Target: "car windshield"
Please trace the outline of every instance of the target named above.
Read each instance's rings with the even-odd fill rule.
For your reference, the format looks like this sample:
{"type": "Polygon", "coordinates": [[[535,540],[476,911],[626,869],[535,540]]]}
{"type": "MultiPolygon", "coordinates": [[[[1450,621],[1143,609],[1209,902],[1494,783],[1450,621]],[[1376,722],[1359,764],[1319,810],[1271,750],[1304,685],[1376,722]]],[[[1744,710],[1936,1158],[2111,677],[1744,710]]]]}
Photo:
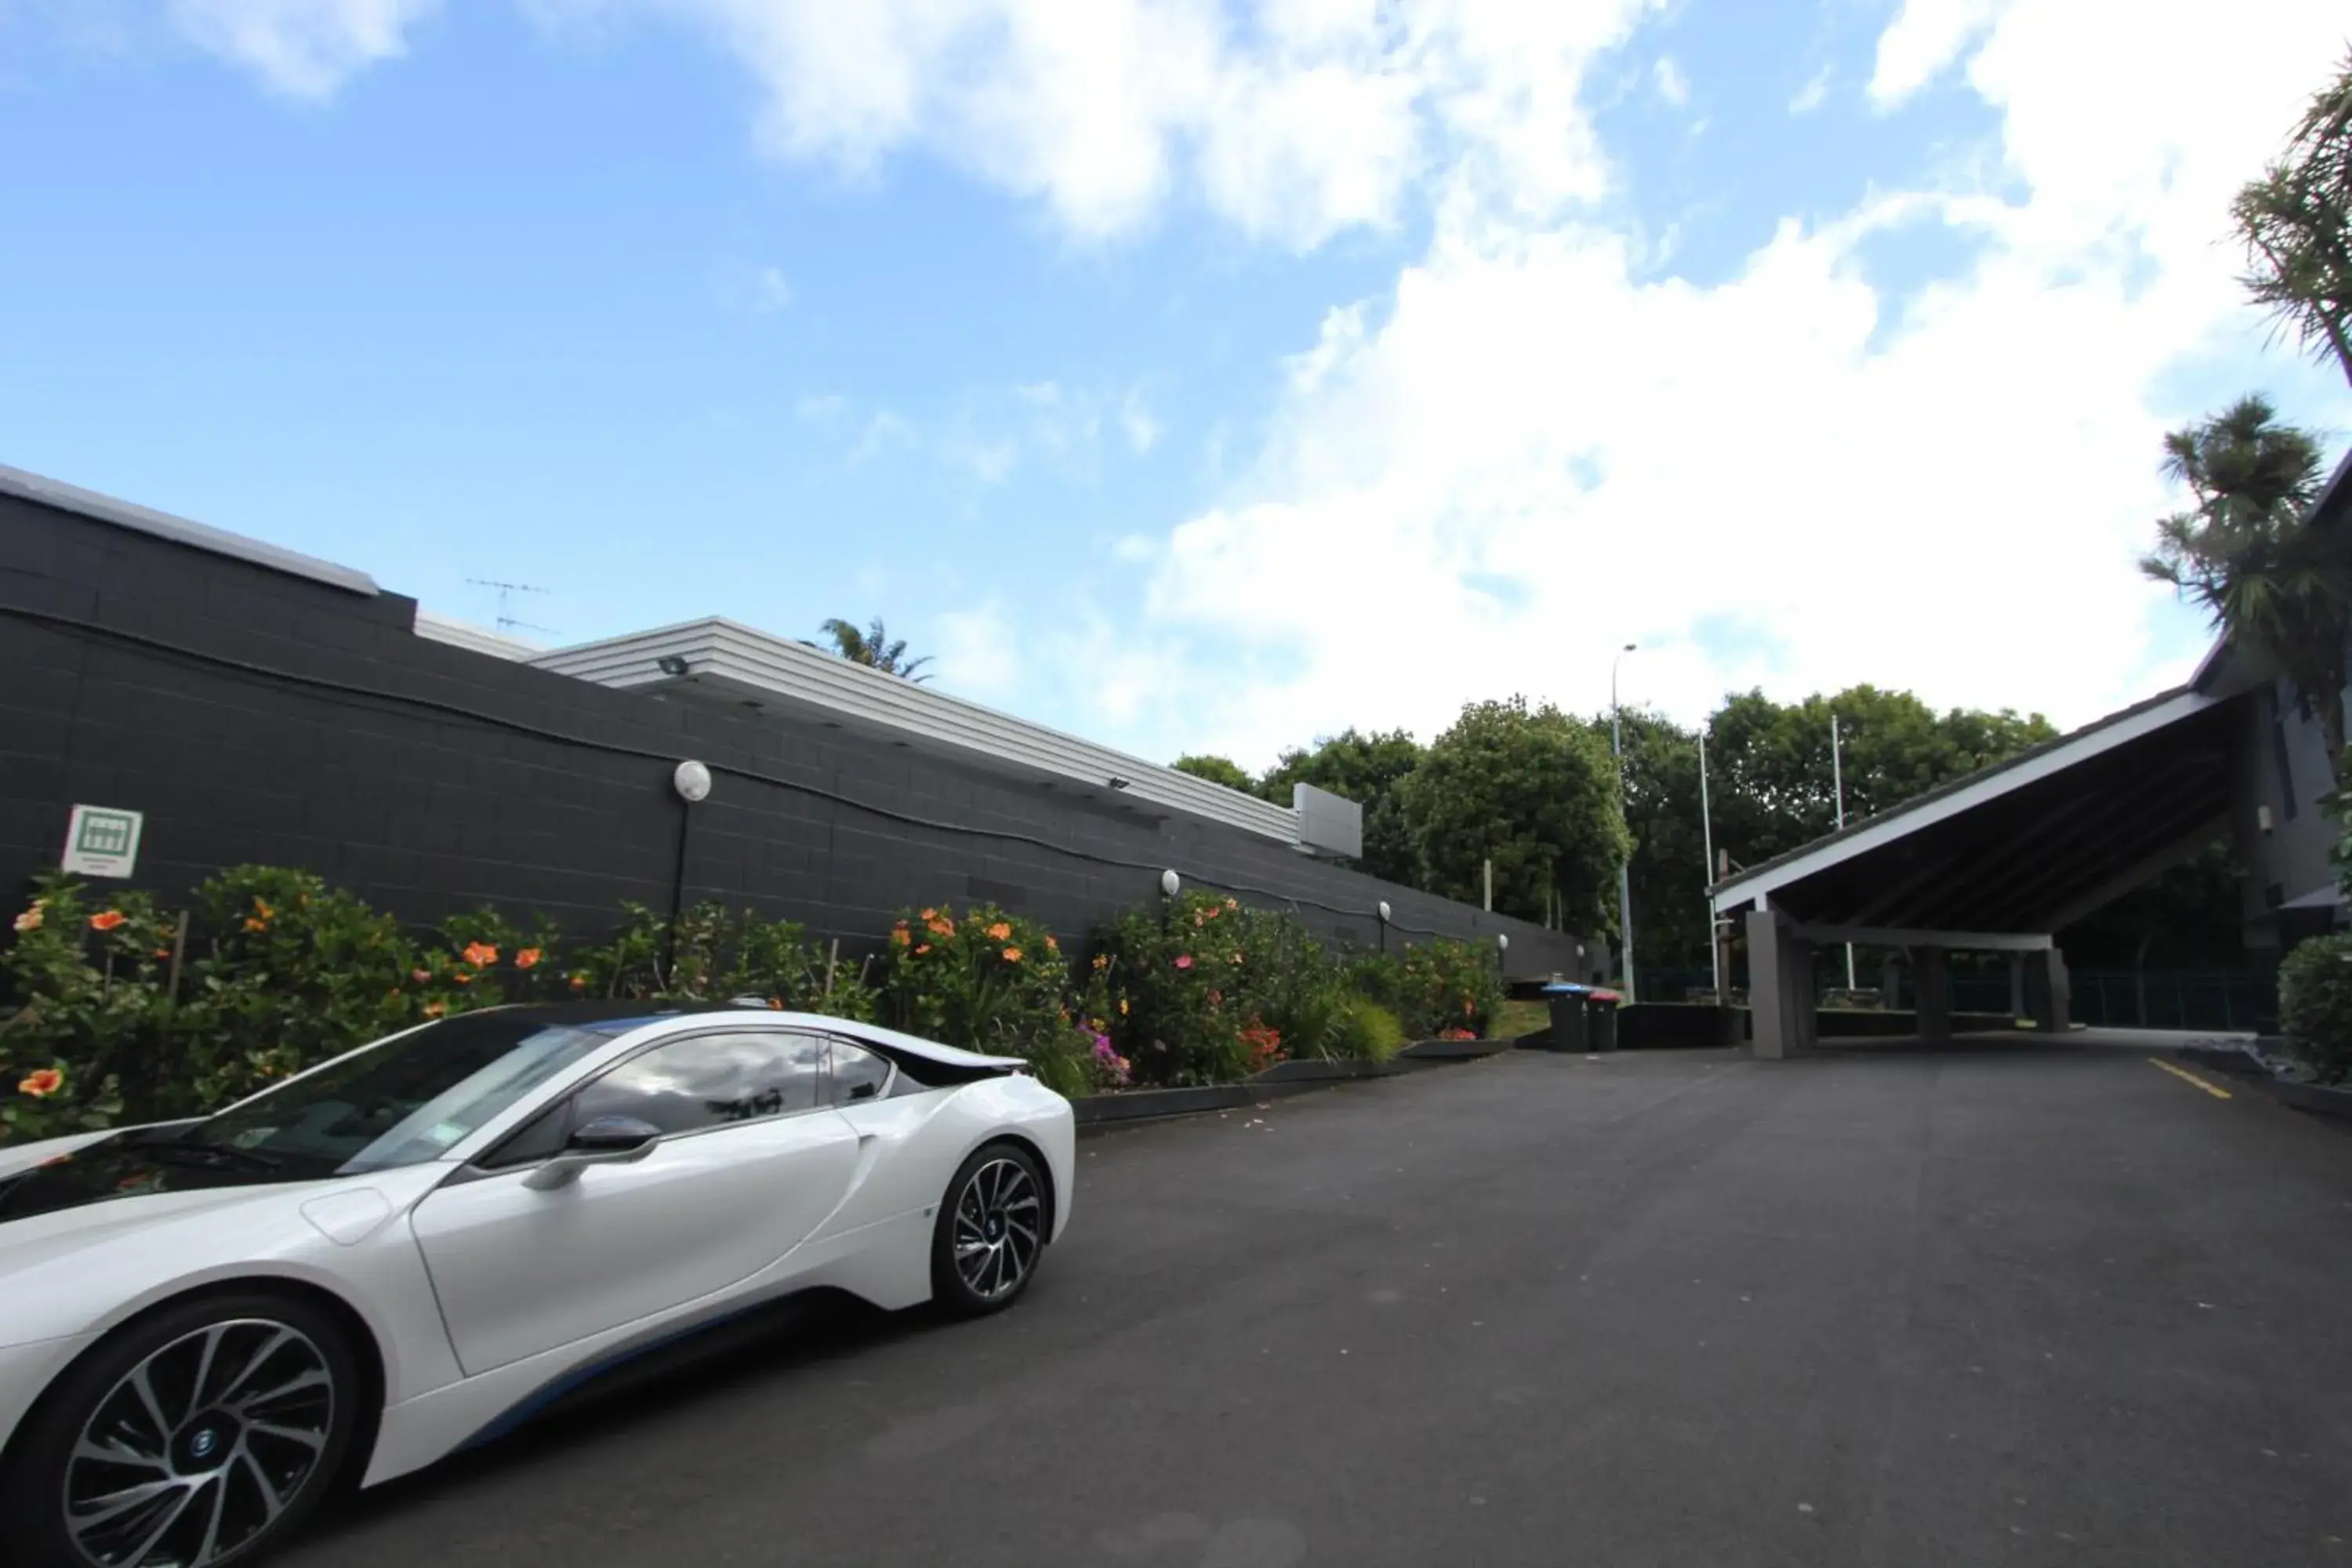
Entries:
{"type": "Polygon", "coordinates": [[[612,1026],[572,1026],[500,1012],[484,1012],[450,1018],[376,1044],[205,1120],[176,1140],[180,1144],[226,1151],[292,1166],[348,1174],[432,1161],[583,1056],[612,1040],[612,1026]]]}

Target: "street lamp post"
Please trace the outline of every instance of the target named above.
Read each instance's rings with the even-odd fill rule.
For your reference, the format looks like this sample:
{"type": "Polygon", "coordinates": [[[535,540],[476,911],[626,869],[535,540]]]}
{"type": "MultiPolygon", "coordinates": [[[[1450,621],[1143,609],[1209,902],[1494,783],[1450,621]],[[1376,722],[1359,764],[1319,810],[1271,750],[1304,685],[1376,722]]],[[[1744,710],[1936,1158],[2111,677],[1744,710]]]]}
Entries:
{"type": "MultiPolygon", "coordinates": [[[[1833,787],[1835,797],[1835,824],[1837,830],[1843,831],[1845,822],[1843,807],[1840,729],[1837,715],[1832,714],[1831,721],[1832,743],[1833,787]]],[[[1856,988],[1853,944],[1849,942],[1844,944],[1847,989],[1849,994],[1856,988]]]]}
{"type": "Polygon", "coordinates": [[[1719,1002],[1723,994],[1722,945],[1718,938],[1716,913],[1712,900],[1712,889],[1717,875],[1711,835],[1711,818],[1706,766],[1706,725],[1703,721],[1697,731],[1697,748],[1702,811],[1703,849],[1706,871],[1703,880],[1706,908],[1708,938],[1714,992],[1719,1002]]]}
{"type": "MultiPolygon", "coordinates": [[[[1620,866],[1620,913],[1623,973],[1622,982],[1627,1004],[1636,1000],[1633,930],[1630,901],[1630,857],[1620,866]]],[[[1620,768],[1621,816],[1625,805],[1622,740],[1622,714],[1618,696],[1618,671],[1623,655],[1636,650],[1638,645],[1629,641],[1612,659],[1611,694],[1612,752],[1620,768]]]]}

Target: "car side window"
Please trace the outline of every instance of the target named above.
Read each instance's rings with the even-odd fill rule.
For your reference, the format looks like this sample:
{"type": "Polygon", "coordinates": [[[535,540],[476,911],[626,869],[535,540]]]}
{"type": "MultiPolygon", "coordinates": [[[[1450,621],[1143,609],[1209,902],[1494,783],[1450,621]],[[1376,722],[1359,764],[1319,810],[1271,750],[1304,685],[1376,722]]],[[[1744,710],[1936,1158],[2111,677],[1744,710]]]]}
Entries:
{"type": "Polygon", "coordinates": [[[571,1126],[569,1117],[570,1100],[560,1100],[538,1114],[474,1163],[483,1170],[502,1170],[546,1160],[562,1151],[571,1126]]]}
{"type": "Polygon", "coordinates": [[[782,1030],[747,1031],[691,1036],[658,1046],[618,1065],[574,1095],[574,1126],[602,1116],[625,1116],[647,1122],[666,1134],[700,1131],[815,1109],[819,1106],[826,1046],[821,1037],[782,1030]]]}
{"type": "Polygon", "coordinates": [[[887,1086],[892,1069],[889,1061],[877,1053],[838,1038],[830,1041],[830,1101],[838,1107],[879,1098],[887,1086]]]}

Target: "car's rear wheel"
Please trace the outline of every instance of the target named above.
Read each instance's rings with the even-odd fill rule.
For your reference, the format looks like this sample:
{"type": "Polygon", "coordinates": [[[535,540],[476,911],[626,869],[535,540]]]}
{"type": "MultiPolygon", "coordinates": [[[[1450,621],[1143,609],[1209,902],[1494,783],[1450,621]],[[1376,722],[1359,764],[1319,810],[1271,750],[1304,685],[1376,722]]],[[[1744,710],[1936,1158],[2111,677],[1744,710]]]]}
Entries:
{"type": "Polygon", "coordinates": [[[1047,1185],[1036,1159],[1026,1150],[1008,1142],[980,1149],[963,1163],[949,1184],[935,1228],[932,1265],[935,1299],[950,1311],[971,1317],[1003,1309],[1026,1288],[1043,1255],[1048,1231],[1047,1185]]]}
{"type": "Polygon", "coordinates": [[[289,1533],[330,1487],[349,1448],[361,1386],[353,1350],[331,1315],[295,1297],[241,1293],[196,1299],[135,1321],[71,1368],[43,1400],[10,1447],[15,1458],[0,1479],[0,1517],[7,1520],[16,1568],[215,1568],[247,1561],[289,1533]]]}

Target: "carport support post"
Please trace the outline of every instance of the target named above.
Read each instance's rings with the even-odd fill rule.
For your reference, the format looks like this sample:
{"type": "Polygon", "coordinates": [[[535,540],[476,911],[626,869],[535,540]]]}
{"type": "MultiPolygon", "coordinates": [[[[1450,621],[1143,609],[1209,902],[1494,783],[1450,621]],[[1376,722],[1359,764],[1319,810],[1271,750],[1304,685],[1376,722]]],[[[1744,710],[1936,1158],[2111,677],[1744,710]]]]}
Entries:
{"type": "Polygon", "coordinates": [[[1920,947],[1914,950],[1913,974],[1918,1037],[1925,1042],[1944,1044],[1952,1038],[1950,969],[1948,952],[1940,947],[1920,947]]]}
{"type": "Polygon", "coordinates": [[[2011,986],[2011,1015],[2013,1019],[2027,1016],[2026,956],[2021,953],[2011,953],[2009,957],[2011,986]]]}
{"type": "Polygon", "coordinates": [[[1753,1052],[1760,1059],[1782,1059],[1812,1041],[1815,1030],[1811,944],[1800,937],[1769,909],[1747,913],[1753,1052]]]}
{"type": "Polygon", "coordinates": [[[2053,947],[2030,954],[2024,967],[2029,1005],[2035,1028],[2042,1033],[2065,1033],[2071,1025],[2071,984],[2062,952],[2053,947]]]}

